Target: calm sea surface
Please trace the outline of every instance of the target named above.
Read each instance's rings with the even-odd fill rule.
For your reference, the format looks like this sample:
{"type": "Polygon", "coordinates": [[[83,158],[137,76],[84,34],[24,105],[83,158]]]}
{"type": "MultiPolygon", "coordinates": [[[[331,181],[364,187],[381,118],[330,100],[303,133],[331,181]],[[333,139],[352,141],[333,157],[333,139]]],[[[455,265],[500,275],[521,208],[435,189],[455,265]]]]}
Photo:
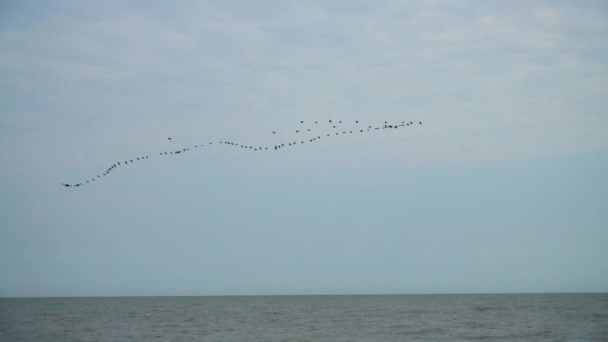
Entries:
{"type": "Polygon", "coordinates": [[[381,295],[359,296],[262,296],[208,297],[128,297],[106,298],[34,298],[0,299],[0,341],[336,341],[460,341],[483,340],[524,341],[608,341],[608,294],[519,294],[515,295],[381,295]]]}

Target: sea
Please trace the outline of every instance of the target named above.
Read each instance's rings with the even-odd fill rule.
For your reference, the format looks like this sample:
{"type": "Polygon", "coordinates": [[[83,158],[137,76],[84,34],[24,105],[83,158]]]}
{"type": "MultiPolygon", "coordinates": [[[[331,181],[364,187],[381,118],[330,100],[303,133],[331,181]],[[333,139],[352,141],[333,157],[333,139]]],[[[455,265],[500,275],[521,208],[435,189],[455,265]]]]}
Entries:
{"type": "Polygon", "coordinates": [[[608,293],[591,294],[515,294],[441,295],[319,295],[285,296],[166,297],[26,298],[0,298],[0,341],[261,341],[504,341],[608,341],[608,293]]]}

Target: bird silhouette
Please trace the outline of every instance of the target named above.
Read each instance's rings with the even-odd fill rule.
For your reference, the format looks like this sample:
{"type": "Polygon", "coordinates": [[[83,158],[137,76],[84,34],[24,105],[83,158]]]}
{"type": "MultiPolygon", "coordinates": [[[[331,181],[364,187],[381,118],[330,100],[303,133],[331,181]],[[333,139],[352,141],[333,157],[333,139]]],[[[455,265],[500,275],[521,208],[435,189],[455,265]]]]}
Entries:
{"type": "MultiPolygon", "coordinates": [[[[149,159],[149,156],[141,156],[134,159],[129,159],[122,162],[117,162],[109,165],[104,172],[97,175],[91,179],[76,183],[59,183],[64,187],[80,187],[96,181],[99,178],[108,176],[119,166],[126,165],[130,162],[139,161],[146,159],[149,159]]],[[[400,127],[410,126],[415,123],[412,121],[403,121],[399,124],[389,124],[388,121],[384,121],[384,125],[377,127],[370,125],[367,126],[367,131],[391,128],[396,129],[400,127]]],[[[219,144],[235,146],[256,151],[267,150],[272,149],[272,146],[258,146],[238,144],[230,141],[218,141],[219,144]]],[[[180,154],[191,150],[191,147],[182,147],[181,149],[173,151],[168,151],[160,152],[159,155],[161,156],[169,154],[180,154]]],[[[286,147],[286,143],[289,147],[297,145],[297,141],[289,142],[278,143],[273,146],[275,150],[286,147]]],[[[307,137],[309,142],[320,140],[323,135],[322,134],[315,137],[307,137]]],[[[347,130],[342,132],[342,134],[357,132],[356,130],[347,130]]],[[[312,132],[312,128],[306,128],[306,131],[302,130],[302,132],[312,132]]],[[[308,122],[314,122],[314,124],[318,124],[323,121],[317,121],[311,120],[308,122]]],[[[333,122],[333,119],[327,119],[330,126],[333,122]]],[[[193,146],[196,148],[203,147],[203,144],[193,146]]],[[[277,134],[277,131],[269,129],[273,134],[277,134]]],[[[340,132],[332,131],[336,136],[340,134],[340,132]]],[[[332,135],[326,132],[325,131],[325,136],[329,137],[332,135]]],[[[359,129],[359,133],[363,133],[365,129],[359,129]]],[[[357,124],[361,122],[358,120],[353,121],[357,124]]],[[[304,144],[306,140],[303,140],[299,143],[304,144]]],[[[342,119],[337,122],[342,125],[342,119]]],[[[300,123],[303,124],[305,120],[300,120],[300,123]]],[[[172,137],[168,137],[167,140],[172,140],[172,137]]],[[[295,133],[301,133],[299,129],[295,133]]],[[[209,142],[209,145],[213,145],[213,142],[209,142]]],[[[337,125],[331,126],[336,129],[337,125]]],[[[418,125],[422,125],[421,120],[418,125]]]]}

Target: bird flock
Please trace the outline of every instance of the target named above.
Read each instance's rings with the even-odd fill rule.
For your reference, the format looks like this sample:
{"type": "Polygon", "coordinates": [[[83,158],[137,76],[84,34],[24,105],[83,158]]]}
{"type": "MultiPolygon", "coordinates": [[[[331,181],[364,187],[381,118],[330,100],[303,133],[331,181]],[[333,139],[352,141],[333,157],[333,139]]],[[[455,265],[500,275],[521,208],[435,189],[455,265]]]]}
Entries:
{"type": "MultiPolygon", "coordinates": [[[[215,145],[222,145],[254,151],[275,151],[303,144],[316,142],[323,138],[329,138],[341,135],[363,133],[381,130],[392,130],[417,125],[422,125],[422,121],[418,121],[415,125],[414,121],[402,121],[399,123],[390,123],[386,121],[379,125],[364,125],[358,120],[354,120],[355,128],[349,125],[354,121],[336,120],[328,119],[323,122],[319,121],[306,122],[302,120],[300,123],[304,128],[295,129],[289,133],[294,133],[295,138],[284,141],[267,146],[258,146],[245,144],[234,141],[218,141],[215,145]],[[330,131],[323,131],[319,128],[325,125],[330,131]]],[[[76,183],[60,183],[65,188],[78,187],[97,182],[106,177],[118,169],[134,163],[150,159],[150,154],[129,159],[121,160],[114,163],[109,166],[102,172],[84,181],[76,183]]],[[[207,145],[200,144],[189,147],[173,150],[160,152],[156,157],[163,157],[181,154],[188,152],[193,148],[196,149],[202,148],[207,145]]],[[[280,133],[276,130],[271,130],[272,134],[280,133]]],[[[214,146],[213,142],[209,142],[208,146],[214,146]]],[[[172,141],[172,136],[166,139],[172,141]]]]}

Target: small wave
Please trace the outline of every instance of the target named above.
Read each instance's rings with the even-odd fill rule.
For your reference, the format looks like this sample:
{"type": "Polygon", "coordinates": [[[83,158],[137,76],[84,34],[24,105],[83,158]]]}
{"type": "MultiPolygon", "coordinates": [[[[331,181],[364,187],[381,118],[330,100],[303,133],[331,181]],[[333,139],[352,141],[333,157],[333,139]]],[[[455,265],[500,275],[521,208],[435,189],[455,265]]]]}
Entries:
{"type": "Polygon", "coordinates": [[[488,310],[492,309],[492,307],[484,306],[478,306],[480,307],[475,307],[474,310],[480,312],[484,312],[488,310]]]}

